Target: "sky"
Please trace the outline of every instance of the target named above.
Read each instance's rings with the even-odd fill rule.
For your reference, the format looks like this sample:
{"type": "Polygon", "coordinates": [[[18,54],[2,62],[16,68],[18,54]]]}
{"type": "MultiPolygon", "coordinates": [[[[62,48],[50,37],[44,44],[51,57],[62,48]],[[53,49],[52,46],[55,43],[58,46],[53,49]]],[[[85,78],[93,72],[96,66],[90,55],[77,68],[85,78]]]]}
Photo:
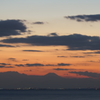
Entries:
{"type": "Polygon", "coordinates": [[[87,88],[92,87],[96,88],[100,87],[100,48],[100,27],[99,29],[100,23],[100,13],[99,8],[100,0],[0,0],[0,39],[0,78],[2,81],[0,84],[2,89],[3,88],[28,87],[37,87],[66,88],[70,87],[71,88],[76,88],[83,87],[87,88]],[[18,82],[19,85],[11,83],[13,81],[18,82]],[[5,84],[9,80],[9,85],[5,84]],[[26,81],[25,85],[21,84],[26,81]],[[85,82],[86,84],[81,83],[85,82]],[[57,76],[57,81],[56,79],[57,76]]]}

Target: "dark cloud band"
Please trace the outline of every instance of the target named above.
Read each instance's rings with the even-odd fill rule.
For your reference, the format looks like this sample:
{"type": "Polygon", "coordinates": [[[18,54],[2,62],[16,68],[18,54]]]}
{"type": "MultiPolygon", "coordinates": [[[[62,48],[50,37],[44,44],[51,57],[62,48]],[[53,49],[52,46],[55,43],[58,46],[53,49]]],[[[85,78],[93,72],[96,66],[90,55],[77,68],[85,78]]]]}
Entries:
{"type": "Polygon", "coordinates": [[[56,36],[51,36],[53,37],[49,36],[39,36],[33,35],[35,36],[29,36],[25,38],[11,38],[2,40],[1,42],[8,43],[25,43],[30,44],[34,46],[56,46],[54,45],[59,46],[67,46],[69,49],[66,50],[100,50],[100,37],[98,36],[90,36],[78,34],[72,34],[72,35],[56,36]]]}
{"type": "Polygon", "coordinates": [[[43,66],[41,67],[46,66],[70,66],[72,64],[61,63],[55,64],[57,65],[52,64],[48,64],[44,65],[46,64],[37,63],[33,63],[33,64],[28,63],[26,64],[17,64],[14,66],[21,67],[36,67],[43,66]]]}

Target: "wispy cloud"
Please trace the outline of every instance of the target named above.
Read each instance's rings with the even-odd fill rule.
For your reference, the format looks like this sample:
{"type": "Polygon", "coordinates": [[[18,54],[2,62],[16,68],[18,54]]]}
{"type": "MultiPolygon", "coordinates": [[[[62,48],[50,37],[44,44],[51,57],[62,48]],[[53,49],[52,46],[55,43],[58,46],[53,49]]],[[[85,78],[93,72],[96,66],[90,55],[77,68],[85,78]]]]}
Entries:
{"type": "Polygon", "coordinates": [[[13,66],[9,66],[12,64],[0,63],[0,68],[15,68],[13,66]]]}
{"type": "Polygon", "coordinates": [[[4,63],[0,63],[0,65],[12,65],[10,64],[4,63]]]}
{"type": "Polygon", "coordinates": [[[0,68],[4,68],[6,66],[0,66],[0,68]]]}
{"type": "Polygon", "coordinates": [[[8,45],[0,44],[0,47],[14,47],[16,46],[8,45]]]}
{"type": "Polygon", "coordinates": [[[5,66],[5,68],[15,68],[12,66],[5,66]]]}
{"type": "Polygon", "coordinates": [[[96,73],[88,72],[89,71],[81,72],[77,72],[73,71],[75,72],[71,72],[69,73],[73,73],[86,76],[90,77],[99,78],[100,78],[100,74],[96,73]]]}
{"type": "Polygon", "coordinates": [[[83,54],[100,54],[100,51],[95,51],[97,52],[86,52],[83,54]]]}
{"type": "Polygon", "coordinates": [[[65,16],[64,18],[78,21],[79,22],[84,22],[82,21],[89,22],[95,22],[100,21],[100,14],[95,14],[93,15],[82,15],[70,16],[65,16]]]}
{"type": "Polygon", "coordinates": [[[37,67],[50,66],[61,66],[59,67],[64,66],[70,66],[72,64],[64,63],[52,64],[47,64],[35,63],[31,64],[33,63],[28,63],[26,64],[15,64],[15,66],[20,67],[37,67]]]}
{"type": "Polygon", "coordinates": [[[44,51],[38,50],[24,50],[22,51],[29,52],[42,52],[44,51]]]}
{"type": "Polygon", "coordinates": [[[34,66],[44,66],[44,64],[36,63],[32,64],[27,64],[25,65],[29,67],[34,66]]]}
{"type": "Polygon", "coordinates": [[[74,69],[70,69],[62,68],[55,68],[52,70],[59,70],[57,71],[66,70],[72,70],[74,69]]]}
{"type": "Polygon", "coordinates": [[[57,66],[70,66],[72,64],[62,63],[58,63],[57,66]]]}
{"type": "Polygon", "coordinates": [[[62,58],[67,58],[69,56],[56,56],[62,58]]]}
{"type": "Polygon", "coordinates": [[[24,67],[24,65],[22,64],[17,64],[14,66],[20,67],[24,67]]]}
{"type": "Polygon", "coordinates": [[[71,56],[69,57],[78,58],[84,58],[86,56],[71,56]]]}
{"type": "Polygon", "coordinates": [[[7,59],[15,62],[17,62],[16,58],[9,58],[7,59]]]}
{"type": "Polygon", "coordinates": [[[37,24],[41,25],[45,23],[44,22],[38,21],[37,22],[33,22],[33,24],[37,24]]]}
{"type": "Polygon", "coordinates": [[[58,36],[58,34],[56,33],[52,33],[48,34],[48,36],[58,36]]]}

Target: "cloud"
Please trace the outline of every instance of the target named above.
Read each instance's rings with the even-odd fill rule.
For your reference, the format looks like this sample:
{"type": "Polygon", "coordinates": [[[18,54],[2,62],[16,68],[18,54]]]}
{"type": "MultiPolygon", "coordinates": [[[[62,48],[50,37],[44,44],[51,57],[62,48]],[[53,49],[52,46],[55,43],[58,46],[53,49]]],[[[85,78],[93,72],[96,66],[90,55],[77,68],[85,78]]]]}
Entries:
{"type": "Polygon", "coordinates": [[[58,36],[58,34],[56,33],[52,33],[48,34],[48,36],[58,36]]]}
{"type": "Polygon", "coordinates": [[[64,70],[71,70],[73,69],[69,69],[59,68],[55,68],[52,70],[59,70],[57,71],[64,70]]]}
{"type": "Polygon", "coordinates": [[[10,65],[12,64],[0,63],[0,65],[10,65]]]}
{"type": "Polygon", "coordinates": [[[6,66],[0,66],[0,68],[4,68],[6,66]]]}
{"type": "Polygon", "coordinates": [[[51,64],[47,64],[44,66],[55,66],[57,65],[51,64]]]}
{"type": "Polygon", "coordinates": [[[69,57],[80,58],[84,58],[86,56],[71,56],[69,57]]]}
{"type": "Polygon", "coordinates": [[[24,21],[25,20],[17,20],[14,19],[10,20],[0,20],[0,37],[7,36],[16,35],[20,35],[22,31],[23,32],[26,32],[27,27],[25,26],[24,21]]]}
{"type": "Polygon", "coordinates": [[[29,52],[42,52],[44,51],[38,50],[24,50],[22,51],[29,52]]]}
{"type": "Polygon", "coordinates": [[[36,67],[43,66],[41,67],[46,66],[70,66],[72,64],[60,63],[53,65],[55,64],[44,64],[38,63],[34,63],[32,64],[28,63],[26,64],[15,64],[15,66],[20,67],[36,67]]]}
{"type": "Polygon", "coordinates": [[[62,63],[58,63],[57,66],[70,66],[71,64],[62,63]]]}
{"type": "Polygon", "coordinates": [[[83,54],[100,54],[100,51],[95,51],[97,52],[86,52],[83,54]]]}
{"type": "Polygon", "coordinates": [[[7,66],[4,68],[15,68],[12,66],[7,66]]]}
{"type": "Polygon", "coordinates": [[[45,66],[51,66],[51,64],[46,65],[39,63],[35,63],[31,64],[27,63],[28,64],[17,64],[14,66],[21,67],[32,67],[45,66]]]}
{"type": "Polygon", "coordinates": [[[100,51],[96,51],[98,52],[93,52],[96,54],[100,54],[100,51]]]}
{"type": "Polygon", "coordinates": [[[58,56],[56,57],[67,58],[67,56],[66,56],[58,56]]]}
{"type": "Polygon", "coordinates": [[[95,22],[100,21],[100,14],[96,14],[92,15],[81,15],[71,16],[67,16],[63,17],[65,18],[78,21],[79,22],[84,22],[82,21],[91,22],[95,22]]]}
{"type": "Polygon", "coordinates": [[[24,72],[32,72],[32,70],[24,70],[24,72]]]}
{"type": "Polygon", "coordinates": [[[8,66],[12,64],[2,63],[0,63],[0,68],[15,68],[11,66],[8,66]]]}
{"type": "Polygon", "coordinates": [[[97,61],[89,60],[91,61],[87,61],[90,62],[95,62],[97,61]]]}
{"type": "Polygon", "coordinates": [[[44,22],[36,21],[38,22],[33,22],[33,24],[41,24],[39,25],[44,24],[44,22]]]}
{"type": "Polygon", "coordinates": [[[96,73],[91,73],[93,72],[84,71],[86,72],[71,72],[69,73],[73,73],[86,76],[90,77],[99,78],[100,78],[100,74],[96,73]]]}
{"type": "Polygon", "coordinates": [[[16,47],[11,45],[6,45],[0,44],[0,47],[16,47]]]}
{"type": "Polygon", "coordinates": [[[16,62],[17,61],[16,58],[8,58],[8,60],[10,60],[16,62]]]}
{"type": "Polygon", "coordinates": [[[99,47],[100,43],[100,37],[98,36],[90,36],[78,34],[72,34],[72,35],[56,36],[51,37],[49,36],[36,36],[38,35],[29,36],[25,38],[12,38],[1,40],[1,42],[8,43],[25,43],[30,44],[34,46],[67,46],[69,49],[66,50],[100,50],[100,45],[99,47]]]}
{"type": "Polygon", "coordinates": [[[32,64],[27,64],[25,65],[29,67],[36,66],[44,66],[44,65],[39,63],[36,63],[32,64]]]}
{"type": "Polygon", "coordinates": [[[21,61],[28,61],[28,59],[24,59],[21,61]]]}
{"type": "Polygon", "coordinates": [[[24,67],[24,65],[22,64],[17,64],[14,66],[20,67],[24,67]]]}
{"type": "Polygon", "coordinates": [[[11,64],[9,64],[1,63],[0,68],[15,68],[12,66],[6,66],[11,64]]]}

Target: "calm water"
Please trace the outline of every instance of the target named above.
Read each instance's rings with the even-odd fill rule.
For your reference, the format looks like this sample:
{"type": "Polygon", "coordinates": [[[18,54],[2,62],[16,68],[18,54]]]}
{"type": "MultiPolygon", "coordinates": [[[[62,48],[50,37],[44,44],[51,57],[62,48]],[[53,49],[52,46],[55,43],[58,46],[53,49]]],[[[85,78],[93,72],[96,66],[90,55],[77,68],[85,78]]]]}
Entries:
{"type": "Polygon", "coordinates": [[[0,100],[100,100],[100,90],[32,90],[18,91],[11,90],[9,91],[0,91],[0,100]]]}

